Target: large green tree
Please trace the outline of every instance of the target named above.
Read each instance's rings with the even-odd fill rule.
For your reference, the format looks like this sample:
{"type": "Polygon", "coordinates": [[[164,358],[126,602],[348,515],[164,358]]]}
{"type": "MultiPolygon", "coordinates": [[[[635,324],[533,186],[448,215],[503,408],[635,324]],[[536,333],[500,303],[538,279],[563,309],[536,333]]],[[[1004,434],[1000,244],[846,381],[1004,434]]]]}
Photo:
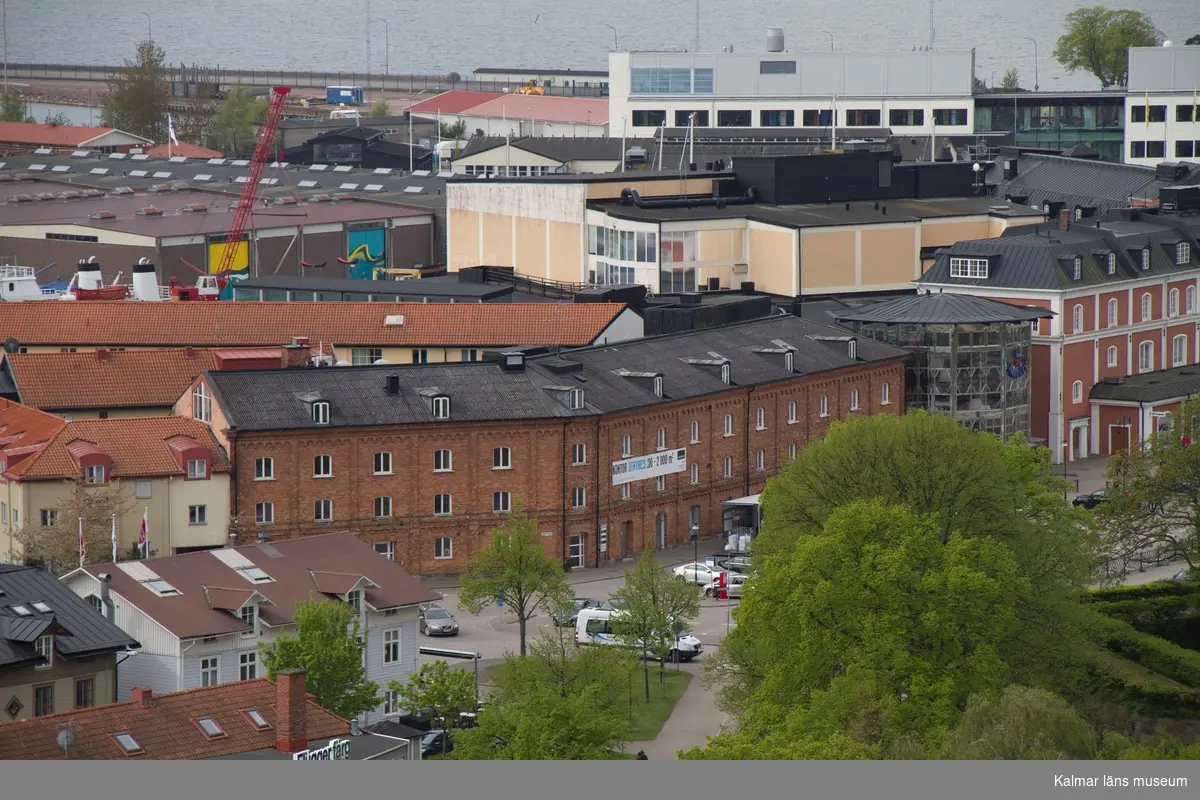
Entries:
{"type": "Polygon", "coordinates": [[[309,600],[296,603],[294,614],[296,632],[295,636],[285,634],[263,649],[263,660],[271,679],[282,669],[301,668],[307,670],[306,685],[321,706],[345,718],[352,718],[379,705],[377,684],[367,680],[364,662],[364,645],[361,640],[358,616],[350,605],[342,602],[323,600],[309,600]]]}
{"type": "Polygon", "coordinates": [[[9,89],[5,92],[0,93],[0,121],[11,122],[24,122],[26,117],[25,110],[26,105],[23,97],[17,89],[9,89]]]}
{"type": "Polygon", "coordinates": [[[167,133],[166,117],[171,94],[169,73],[164,50],[152,41],[138,43],[134,60],[126,60],[125,67],[110,76],[108,90],[102,102],[102,117],[105,124],[154,141],[163,141],[167,133]]]}
{"type": "Polygon", "coordinates": [[[490,547],[473,554],[462,577],[458,603],[474,615],[497,602],[502,603],[517,616],[520,656],[527,653],[527,632],[529,620],[540,610],[553,610],[570,600],[571,589],[567,583],[561,563],[546,553],[542,545],[536,518],[526,513],[518,499],[514,499],[514,508],[502,525],[492,532],[490,547]]]}
{"type": "MultiPolygon", "coordinates": [[[[693,583],[679,580],[657,562],[652,547],[647,547],[633,570],[626,571],[624,584],[613,593],[614,598],[622,602],[623,608],[611,621],[614,632],[626,645],[656,657],[662,670],[665,659],[674,649],[676,638],[689,621],[699,615],[700,588],[693,583]]],[[[650,701],[649,665],[647,661],[644,665],[645,700],[650,701]]]]}
{"type": "Polygon", "coordinates": [[[410,674],[406,682],[390,681],[387,688],[396,694],[401,706],[411,713],[424,713],[447,730],[456,727],[462,713],[470,710],[476,703],[474,677],[463,669],[451,668],[443,659],[421,665],[417,672],[410,674]]]}
{"type": "Polygon", "coordinates": [[[1128,76],[1128,48],[1136,46],[1153,46],[1162,42],[1162,36],[1147,16],[1140,11],[1097,6],[1077,9],[1065,15],[1066,32],[1058,38],[1052,56],[1071,73],[1082,70],[1094,75],[1100,82],[1102,88],[1126,85],[1128,76]]]}
{"type": "Polygon", "coordinates": [[[240,154],[253,151],[258,133],[255,123],[262,122],[265,118],[267,110],[267,101],[261,97],[254,97],[246,86],[235,86],[227,92],[225,99],[219,102],[212,119],[212,138],[215,144],[225,152],[232,154],[240,154]]]}
{"type": "Polygon", "coordinates": [[[950,732],[939,755],[940,759],[979,760],[1088,760],[1098,757],[1097,735],[1083,718],[1060,697],[1044,690],[1013,685],[1007,687],[996,697],[981,694],[972,697],[960,723],[950,732]]]}

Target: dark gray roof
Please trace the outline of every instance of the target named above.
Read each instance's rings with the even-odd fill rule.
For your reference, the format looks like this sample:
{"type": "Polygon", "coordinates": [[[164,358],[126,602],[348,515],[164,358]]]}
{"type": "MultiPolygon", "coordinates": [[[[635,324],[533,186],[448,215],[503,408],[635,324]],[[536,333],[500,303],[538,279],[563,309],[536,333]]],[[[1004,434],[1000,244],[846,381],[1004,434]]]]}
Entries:
{"type": "Polygon", "coordinates": [[[1095,384],[1090,391],[1089,396],[1092,400],[1151,403],[1176,398],[1200,394],[1200,369],[1195,365],[1103,380],[1095,384]]]}
{"type": "MultiPolygon", "coordinates": [[[[623,151],[636,146],[646,149],[648,154],[652,152],[656,142],[651,139],[623,139],[610,137],[524,137],[512,139],[509,143],[512,147],[562,162],[582,160],[621,160],[623,151]]],[[[507,138],[500,136],[478,136],[472,138],[464,147],[459,157],[466,157],[497,148],[505,144],[507,138]]]]}
{"type": "Polygon", "coordinates": [[[1073,223],[1069,230],[1060,230],[1053,224],[1010,228],[999,238],[962,241],[938,252],[933,266],[917,282],[921,284],[1059,290],[1145,279],[1149,276],[1164,276],[1200,268],[1200,248],[1195,235],[1182,219],[1140,214],[1138,219],[1107,219],[1088,224],[1073,223]],[[988,257],[990,263],[986,280],[950,277],[949,259],[958,256],[988,257]],[[1192,245],[1189,263],[1180,265],[1174,262],[1174,242],[1187,241],[1192,245]],[[1151,269],[1143,272],[1140,265],[1140,250],[1150,248],[1151,269]],[[1108,275],[1107,258],[1110,253],[1116,256],[1116,274],[1108,275]],[[1073,279],[1073,260],[1078,257],[1081,263],[1081,278],[1073,279]]]}
{"type": "Polygon", "coordinates": [[[905,351],[868,338],[855,337],[846,330],[789,315],[780,315],[718,328],[622,342],[618,344],[536,355],[530,350],[524,371],[503,371],[496,363],[486,362],[205,373],[233,429],[245,431],[315,428],[307,402],[315,395],[330,403],[330,427],[361,427],[382,425],[435,424],[429,398],[434,392],[450,396],[452,421],[496,421],[580,417],[625,410],[730,390],[720,379],[720,358],[729,359],[732,385],[745,387],[854,366],[861,363],[906,357],[905,351]],[[662,375],[664,397],[656,397],[649,381],[633,380],[619,372],[662,375]],[[567,389],[584,389],[585,408],[570,411],[565,398],[567,389]],[[783,353],[767,351],[794,348],[792,373],[785,370],[783,353]],[[399,379],[399,393],[391,396],[385,389],[389,374],[399,379]],[[849,358],[846,337],[857,339],[857,359],[849,358]]]}
{"type": "Polygon", "coordinates": [[[1014,305],[969,295],[925,292],[921,294],[883,302],[857,310],[837,314],[839,321],[890,324],[978,324],[1012,322],[1025,322],[1053,316],[1053,312],[1046,309],[1014,305]]]}
{"type": "Polygon", "coordinates": [[[1029,205],[1040,208],[1047,202],[1064,202],[1069,207],[1096,208],[1100,214],[1111,209],[1129,207],[1131,198],[1157,199],[1159,189],[1174,182],[1189,183],[1200,182],[1200,166],[1196,167],[1183,181],[1174,181],[1157,177],[1155,168],[1128,164],[1099,161],[1093,159],[1037,154],[1021,154],[1012,159],[999,159],[986,171],[985,179],[995,198],[1026,197],[1029,205]],[[1018,174],[1010,180],[1004,180],[1004,160],[1015,160],[1018,174]]]}
{"type": "MultiPolygon", "coordinates": [[[[399,301],[436,301],[479,302],[501,298],[507,300],[513,295],[512,287],[463,281],[456,273],[451,275],[401,281],[373,280],[361,280],[341,278],[271,275],[252,278],[237,282],[237,289],[250,289],[337,292],[397,297],[399,301]]],[[[3,390],[3,373],[0,373],[0,394],[3,390]]]]}
{"type": "Polygon", "coordinates": [[[35,638],[50,627],[55,626],[55,654],[63,657],[74,658],[140,647],[139,643],[123,632],[47,571],[32,567],[5,565],[0,567],[0,667],[37,663],[40,659],[35,650],[35,638]],[[22,605],[31,612],[27,615],[19,615],[12,609],[22,605]],[[50,610],[44,613],[33,606],[36,601],[45,604],[50,610]]]}

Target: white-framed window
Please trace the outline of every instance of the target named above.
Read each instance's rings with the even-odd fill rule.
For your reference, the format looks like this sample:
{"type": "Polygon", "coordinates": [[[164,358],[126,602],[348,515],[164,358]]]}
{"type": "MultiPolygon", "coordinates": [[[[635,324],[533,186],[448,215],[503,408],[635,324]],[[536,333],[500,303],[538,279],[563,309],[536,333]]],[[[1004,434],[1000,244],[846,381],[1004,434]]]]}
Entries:
{"type": "Polygon", "coordinates": [[[452,515],[452,495],[448,493],[441,493],[434,496],[434,514],[440,516],[452,515]]]}
{"type": "Polygon", "coordinates": [[[203,479],[207,477],[207,461],[203,459],[189,459],[187,462],[187,478],[192,480],[199,479],[203,479]]]}
{"type": "Polygon", "coordinates": [[[414,348],[411,352],[411,363],[416,364],[427,364],[429,360],[429,351],[425,348],[414,348]]]}
{"type": "Polygon", "coordinates": [[[568,398],[569,403],[568,403],[570,410],[580,410],[584,408],[584,390],[575,388],[570,390],[568,398]]]}
{"type": "Polygon", "coordinates": [[[583,465],[587,463],[586,454],[586,444],[582,443],[577,443],[572,445],[572,465],[583,465]]]}
{"type": "Polygon", "coordinates": [[[733,472],[732,467],[732,457],[726,456],[723,460],[723,477],[728,478],[732,477],[733,472]]]}
{"type": "Polygon", "coordinates": [[[1118,325],[1118,302],[1116,298],[1112,298],[1107,301],[1107,326],[1112,327],[1118,325]]]}
{"type": "Polygon", "coordinates": [[[756,456],[755,467],[757,471],[761,471],[765,470],[765,451],[762,449],[757,449],[756,456]]]}
{"type": "Polygon", "coordinates": [[[666,490],[666,480],[665,476],[657,476],[655,480],[656,485],[655,486],[657,492],[662,492],[666,490]]]}
{"type": "Polygon", "coordinates": [[[1148,246],[1141,251],[1141,266],[1142,270],[1149,270],[1151,265],[1151,252],[1148,246]]]}
{"type": "Polygon", "coordinates": [[[352,348],[351,353],[351,364],[354,366],[363,366],[372,365],[383,359],[382,348],[352,348]]]}
{"type": "Polygon", "coordinates": [[[373,545],[375,552],[385,557],[390,561],[395,561],[395,542],[391,541],[383,541],[381,542],[375,542],[373,545]]]}
{"type": "Polygon", "coordinates": [[[1083,328],[1083,306],[1078,304],[1073,307],[1072,314],[1072,333],[1079,333],[1083,328]]]}
{"type": "Polygon", "coordinates": [[[192,415],[194,419],[204,422],[211,422],[211,397],[204,383],[200,382],[193,390],[192,395],[192,415]]]}
{"type": "Polygon", "coordinates": [[[1151,320],[1152,316],[1152,297],[1150,293],[1143,293],[1141,300],[1141,322],[1146,322],[1151,320]]]}
{"type": "Polygon", "coordinates": [[[1118,348],[1115,346],[1110,346],[1107,350],[1107,367],[1116,367],[1118,363],[1118,348]]]}
{"type": "Polygon", "coordinates": [[[1074,280],[1078,281],[1081,277],[1082,259],[1077,256],[1073,260],[1073,268],[1072,272],[1074,280]]]}
{"type": "Polygon", "coordinates": [[[1072,403],[1078,403],[1082,402],[1083,396],[1083,385],[1082,381],[1074,381],[1071,389],[1072,403]]]}
{"type": "Polygon", "coordinates": [[[384,631],[383,644],[383,663],[388,664],[399,663],[400,659],[400,629],[390,629],[384,631]]]}
{"type": "Polygon", "coordinates": [[[272,502],[260,502],[255,504],[255,518],[256,524],[272,524],[274,521],[274,507],[272,502]]]}
{"type": "Polygon", "coordinates": [[[1144,341],[1139,344],[1138,354],[1139,352],[1139,372],[1148,372],[1154,370],[1154,346],[1152,341],[1144,341]]]}
{"type": "Polygon", "coordinates": [[[450,417],[450,398],[443,396],[433,397],[433,415],[435,420],[448,420],[450,417]]]}
{"type": "Polygon", "coordinates": [[[693,420],[690,425],[690,443],[695,444],[700,442],[700,422],[693,420]]]}
{"type": "Polygon", "coordinates": [[[332,520],[332,515],[333,501],[330,499],[317,499],[314,503],[314,520],[320,522],[327,522],[332,520]]]}
{"type": "Polygon", "coordinates": [[[507,513],[511,511],[511,496],[510,492],[501,490],[493,493],[493,511],[496,513],[507,513]]]}
{"type": "Polygon", "coordinates": [[[328,477],[332,477],[332,456],[325,454],[314,456],[313,463],[313,478],[328,477]]]}
{"type": "Polygon", "coordinates": [[[1117,260],[1115,253],[1108,253],[1106,259],[1107,275],[1115,275],[1117,260]]]}
{"type": "Polygon", "coordinates": [[[653,391],[656,397],[663,397],[664,391],[664,382],[662,376],[655,376],[653,379],[653,391]]]}
{"type": "Polygon", "coordinates": [[[253,628],[255,625],[257,617],[257,606],[253,603],[242,606],[239,610],[239,617],[243,623],[253,628]]]}
{"type": "Polygon", "coordinates": [[[793,400],[794,401],[789,401],[787,411],[787,420],[788,424],[797,424],[797,402],[793,400]]]}
{"type": "Polygon", "coordinates": [[[621,449],[622,457],[630,457],[632,444],[630,435],[623,435],[621,443],[621,449]]]}
{"type": "Polygon", "coordinates": [[[881,383],[880,398],[881,405],[890,405],[890,384],[886,382],[881,383]]]}
{"type": "Polygon", "coordinates": [[[58,511],[55,509],[40,509],[40,523],[42,527],[52,527],[56,525],[58,520],[58,511]]]}
{"type": "Polygon", "coordinates": [[[501,446],[493,449],[493,469],[511,469],[511,449],[506,446],[501,446]]]}
{"type": "Polygon", "coordinates": [[[102,485],[106,483],[106,468],[102,465],[93,465],[85,467],[85,483],[91,485],[102,485]]]}
{"type": "Polygon", "coordinates": [[[255,480],[274,480],[273,458],[267,457],[260,457],[255,459],[255,480]]]}
{"type": "Polygon", "coordinates": [[[798,450],[798,445],[794,442],[790,442],[788,445],[788,454],[789,458],[794,460],[797,456],[798,450]]]}
{"type": "Polygon", "coordinates": [[[379,519],[392,517],[392,498],[389,496],[378,496],[374,498],[374,517],[379,519]]]}
{"type": "Polygon", "coordinates": [[[955,278],[988,279],[988,259],[972,258],[950,257],[950,277],[955,278]]]}
{"type": "Polygon", "coordinates": [[[1187,362],[1187,335],[1180,334],[1173,337],[1172,344],[1172,365],[1176,367],[1185,365],[1187,362]]]}
{"type": "Polygon", "coordinates": [[[1176,288],[1172,288],[1168,294],[1168,317],[1174,317],[1179,315],[1179,290],[1176,288]]]}
{"type": "Polygon", "coordinates": [[[1196,286],[1187,286],[1185,293],[1185,313],[1190,314],[1194,314],[1196,311],[1196,286]]]}
{"type": "Polygon", "coordinates": [[[53,667],[54,653],[53,635],[44,635],[38,637],[35,641],[35,651],[37,655],[45,659],[45,663],[37,666],[36,669],[47,669],[53,667]]]}
{"type": "Polygon", "coordinates": [[[203,525],[207,524],[207,518],[206,505],[188,505],[188,516],[190,525],[203,525]]]}
{"type": "Polygon", "coordinates": [[[452,538],[447,536],[439,537],[434,540],[435,548],[434,558],[439,560],[450,559],[453,557],[453,551],[452,538]]]}
{"type": "Polygon", "coordinates": [[[859,389],[850,389],[850,410],[859,410],[859,389]]]}
{"type": "Polygon", "coordinates": [[[152,495],[153,484],[151,480],[137,480],[135,483],[135,499],[150,499],[152,495]]]}
{"type": "Polygon", "coordinates": [[[313,402],[312,409],[312,419],[315,424],[321,425],[325,425],[329,424],[330,418],[330,403],[323,401],[313,402]]]}
{"type": "Polygon", "coordinates": [[[656,430],[656,449],[660,451],[666,449],[666,429],[661,427],[656,430]]]}
{"type": "Polygon", "coordinates": [[[1189,263],[1191,259],[1190,243],[1186,242],[1181,242],[1176,245],[1175,260],[1177,265],[1185,265],[1189,263]]]}
{"type": "Polygon", "coordinates": [[[571,496],[572,502],[572,507],[577,508],[586,507],[586,487],[573,487],[571,496]]]}
{"type": "Polygon", "coordinates": [[[389,451],[382,451],[374,454],[373,459],[373,474],[378,475],[387,475],[392,474],[393,470],[392,461],[392,453],[389,451]]]}
{"type": "Polygon", "coordinates": [[[699,469],[697,464],[693,463],[689,465],[689,473],[690,483],[696,486],[699,482],[699,469]]]}
{"type": "Polygon", "coordinates": [[[730,437],[734,435],[733,424],[733,416],[730,414],[724,414],[723,431],[723,435],[726,437],[730,437]]]}
{"type": "Polygon", "coordinates": [[[756,425],[756,430],[766,430],[765,415],[765,409],[761,407],[757,408],[755,413],[756,425]]]}
{"type": "Polygon", "coordinates": [[[356,614],[361,614],[362,606],[362,591],[356,589],[346,593],[345,598],[345,602],[353,609],[356,614]]]}
{"type": "Polygon", "coordinates": [[[399,713],[399,696],[398,692],[391,690],[386,690],[384,694],[384,709],[383,713],[386,715],[394,715],[399,713]]]}
{"type": "Polygon", "coordinates": [[[239,654],[239,680],[244,681],[257,679],[257,653],[253,651],[249,652],[243,652],[239,654]]]}
{"type": "Polygon", "coordinates": [[[201,680],[201,687],[207,687],[216,686],[220,684],[219,673],[219,657],[214,657],[201,658],[200,664],[201,680]]]}
{"type": "Polygon", "coordinates": [[[626,483],[621,486],[621,500],[627,500],[631,499],[631,484],[626,483]]]}
{"type": "Polygon", "coordinates": [[[824,393],[820,395],[819,402],[819,416],[823,418],[829,416],[828,407],[828,395],[824,393]]]}
{"type": "Polygon", "coordinates": [[[475,362],[479,360],[479,350],[475,348],[471,348],[469,349],[461,349],[460,356],[460,360],[464,362],[475,362]]]}
{"type": "Polygon", "coordinates": [[[453,470],[452,461],[452,451],[448,449],[439,449],[434,452],[434,463],[433,470],[436,472],[449,472],[453,470]]]}
{"type": "Polygon", "coordinates": [[[727,385],[731,385],[731,364],[725,363],[721,365],[720,375],[721,373],[721,381],[727,385]]]}

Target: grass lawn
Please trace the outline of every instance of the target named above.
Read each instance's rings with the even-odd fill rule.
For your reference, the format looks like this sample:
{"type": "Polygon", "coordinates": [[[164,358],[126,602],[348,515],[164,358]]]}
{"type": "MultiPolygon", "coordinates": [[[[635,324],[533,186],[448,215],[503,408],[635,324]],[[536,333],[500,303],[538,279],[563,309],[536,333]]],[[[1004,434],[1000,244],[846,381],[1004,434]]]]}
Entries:
{"type": "Polygon", "coordinates": [[[652,740],[656,738],[693,677],[691,673],[668,669],[663,676],[664,680],[660,683],[657,665],[651,665],[649,702],[645,700],[644,677],[640,674],[635,675],[632,691],[630,740],[635,742],[652,740]]]}

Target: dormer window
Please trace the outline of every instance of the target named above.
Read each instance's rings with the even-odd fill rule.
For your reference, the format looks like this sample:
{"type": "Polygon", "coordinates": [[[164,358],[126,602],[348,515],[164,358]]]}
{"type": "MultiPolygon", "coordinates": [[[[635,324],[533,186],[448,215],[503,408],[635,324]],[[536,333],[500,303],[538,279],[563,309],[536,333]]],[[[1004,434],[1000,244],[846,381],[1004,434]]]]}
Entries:
{"type": "Polygon", "coordinates": [[[660,376],[656,376],[653,380],[653,389],[655,396],[660,398],[663,397],[663,378],[660,376]]]}
{"type": "Polygon", "coordinates": [[[580,410],[584,408],[584,391],[581,389],[572,388],[568,393],[568,407],[572,410],[580,410]]]}
{"type": "Polygon", "coordinates": [[[361,603],[362,595],[361,590],[355,590],[348,592],[345,596],[345,602],[357,613],[361,613],[361,603]]]}
{"type": "Polygon", "coordinates": [[[191,480],[207,478],[207,462],[203,459],[191,459],[187,461],[187,477],[191,480]]]}
{"type": "Polygon", "coordinates": [[[848,358],[852,360],[857,360],[857,341],[854,339],[850,339],[847,343],[847,350],[848,358]]]}
{"type": "Polygon", "coordinates": [[[784,355],[785,369],[789,373],[794,371],[794,353],[792,350],[788,350],[784,355]]]}
{"type": "Polygon", "coordinates": [[[951,257],[949,261],[950,277],[955,278],[980,279],[987,279],[989,264],[987,258],[975,258],[951,257]]]}
{"type": "Polygon", "coordinates": [[[731,384],[731,364],[725,363],[720,366],[721,381],[727,385],[731,384]]]}
{"type": "Polygon", "coordinates": [[[243,623],[254,629],[257,617],[257,605],[251,603],[243,606],[239,610],[239,616],[243,623]]]}
{"type": "Polygon", "coordinates": [[[1189,263],[1191,258],[1190,249],[1190,243],[1186,242],[1179,242],[1176,246],[1175,260],[1177,265],[1185,265],[1189,263]]]}
{"type": "Polygon", "coordinates": [[[1107,275],[1115,275],[1116,271],[1116,257],[1114,253],[1109,253],[1107,256],[1107,275]]]}
{"type": "Polygon", "coordinates": [[[104,465],[95,465],[85,467],[84,472],[85,483],[89,485],[104,485],[106,482],[107,473],[104,465]]]}
{"type": "Polygon", "coordinates": [[[319,401],[312,404],[312,421],[316,424],[321,425],[325,425],[329,424],[330,418],[330,404],[325,401],[319,401]]]}
{"type": "Polygon", "coordinates": [[[1149,270],[1151,263],[1151,252],[1149,247],[1147,247],[1142,249],[1141,254],[1141,270],[1149,270]]]}
{"type": "Polygon", "coordinates": [[[433,415],[436,420],[446,420],[450,419],[450,398],[447,396],[437,396],[432,399],[432,405],[433,415]]]}
{"type": "Polygon", "coordinates": [[[1077,255],[1073,260],[1073,280],[1077,281],[1081,279],[1082,259],[1077,255]]]}

